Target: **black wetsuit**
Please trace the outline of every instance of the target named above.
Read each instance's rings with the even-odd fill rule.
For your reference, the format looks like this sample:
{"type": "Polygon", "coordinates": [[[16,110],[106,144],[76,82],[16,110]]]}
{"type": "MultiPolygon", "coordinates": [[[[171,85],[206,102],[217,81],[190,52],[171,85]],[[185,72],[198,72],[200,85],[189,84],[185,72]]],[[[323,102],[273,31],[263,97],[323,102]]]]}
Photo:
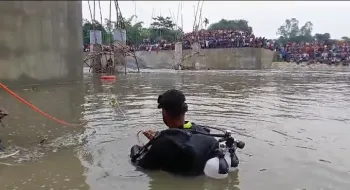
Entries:
{"type": "Polygon", "coordinates": [[[184,175],[202,175],[206,161],[215,156],[214,150],[216,149],[218,144],[216,139],[213,137],[201,134],[191,133],[192,130],[204,133],[211,133],[208,128],[192,123],[191,127],[187,129],[181,127],[178,129],[168,129],[163,131],[154,139],[150,148],[135,164],[144,169],[155,170],[162,170],[173,174],[184,175]]]}

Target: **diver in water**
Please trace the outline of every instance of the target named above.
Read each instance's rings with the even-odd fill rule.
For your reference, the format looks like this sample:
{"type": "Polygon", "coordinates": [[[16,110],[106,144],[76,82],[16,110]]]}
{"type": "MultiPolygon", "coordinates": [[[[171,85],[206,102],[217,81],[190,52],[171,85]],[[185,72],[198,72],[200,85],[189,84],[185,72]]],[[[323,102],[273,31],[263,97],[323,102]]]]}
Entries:
{"type": "MultiPolygon", "coordinates": [[[[144,169],[153,170],[162,170],[173,174],[184,175],[198,175],[202,174],[206,163],[208,160],[216,156],[215,151],[218,146],[218,142],[214,137],[207,135],[203,135],[203,133],[208,134],[211,132],[207,127],[201,126],[185,120],[185,114],[188,110],[188,108],[184,94],[180,91],[174,89],[167,91],[158,97],[158,108],[163,110],[162,111],[163,122],[170,128],[160,132],[148,131],[143,133],[150,141],[150,147],[144,154],[139,156],[137,160],[132,160],[136,165],[144,169]],[[201,133],[193,133],[193,131],[197,131],[201,133]]],[[[143,147],[136,145],[131,150],[131,157],[143,147]]]]}

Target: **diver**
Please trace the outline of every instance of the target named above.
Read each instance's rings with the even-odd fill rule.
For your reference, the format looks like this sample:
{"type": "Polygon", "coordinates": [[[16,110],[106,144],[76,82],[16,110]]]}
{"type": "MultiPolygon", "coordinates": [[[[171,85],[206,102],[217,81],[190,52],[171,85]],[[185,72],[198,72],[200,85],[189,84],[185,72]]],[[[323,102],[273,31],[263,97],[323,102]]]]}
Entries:
{"type": "MultiPolygon", "coordinates": [[[[189,176],[201,175],[207,161],[216,156],[215,151],[218,146],[218,142],[214,137],[202,134],[210,134],[210,129],[185,120],[185,114],[188,110],[185,95],[179,90],[172,89],[167,91],[158,97],[158,108],[163,110],[162,111],[163,122],[170,128],[160,132],[146,131],[143,134],[149,139],[151,144],[146,153],[140,155],[138,159],[132,159],[133,163],[142,168],[148,170],[162,170],[173,174],[189,176]],[[195,134],[194,131],[200,132],[195,134]]],[[[141,147],[138,145],[134,145],[131,150],[131,157],[140,151],[141,147]]]]}

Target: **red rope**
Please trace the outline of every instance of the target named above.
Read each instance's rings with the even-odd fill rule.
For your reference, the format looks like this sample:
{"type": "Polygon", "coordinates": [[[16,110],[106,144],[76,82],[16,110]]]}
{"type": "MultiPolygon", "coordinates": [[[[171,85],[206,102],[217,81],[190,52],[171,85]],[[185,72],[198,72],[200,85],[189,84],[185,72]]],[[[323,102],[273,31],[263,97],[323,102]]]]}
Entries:
{"type": "Polygon", "coordinates": [[[30,107],[31,108],[35,111],[36,111],[50,119],[56,121],[58,123],[68,126],[81,126],[87,123],[88,122],[86,122],[79,124],[74,124],[68,123],[59,119],[56,118],[46,113],[25,100],[12,91],[3,84],[0,81],[0,87],[2,88],[8,93],[19,100],[23,103],[30,107]]]}

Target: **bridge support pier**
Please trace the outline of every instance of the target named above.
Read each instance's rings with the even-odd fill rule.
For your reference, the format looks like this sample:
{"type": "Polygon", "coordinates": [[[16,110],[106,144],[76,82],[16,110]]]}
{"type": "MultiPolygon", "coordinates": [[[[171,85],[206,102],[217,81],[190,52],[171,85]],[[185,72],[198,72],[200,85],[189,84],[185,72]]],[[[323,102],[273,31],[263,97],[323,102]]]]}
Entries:
{"type": "Polygon", "coordinates": [[[0,80],[4,82],[11,83],[27,84],[36,83],[46,83],[50,81],[61,82],[77,81],[83,79],[83,54],[82,31],[81,25],[82,23],[82,1],[1,1],[0,13],[0,80]]]}
{"type": "Polygon", "coordinates": [[[181,70],[182,58],[183,58],[182,47],[182,43],[180,42],[176,42],[175,44],[174,59],[174,69],[177,70],[181,70]]]}

